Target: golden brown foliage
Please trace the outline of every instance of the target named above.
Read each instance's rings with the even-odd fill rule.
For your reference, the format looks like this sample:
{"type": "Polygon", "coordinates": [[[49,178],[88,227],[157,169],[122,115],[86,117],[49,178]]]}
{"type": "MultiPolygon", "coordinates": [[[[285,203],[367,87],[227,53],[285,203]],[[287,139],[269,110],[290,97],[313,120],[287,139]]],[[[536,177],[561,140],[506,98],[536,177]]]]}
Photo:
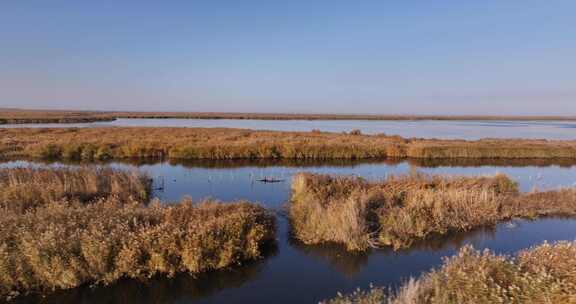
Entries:
{"type": "Polygon", "coordinates": [[[374,304],[378,303],[401,304],[496,303],[576,303],[576,242],[560,242],[551,245],[546,243],[530,249],[521,251],[516,257],[497,255],[487,250],[480,252],[469,246],[463,247],[457,255],[446,260],[441,268],[422,275],[419,279],[411,279],[394,294],[386,295],[383,288],[375,288],[365,292],[359,291],[350,295],[337,297],[324,303],[331,304],[340,304],[357,303],[374,304]]]}
{"type": "Polygon", "coordinates": [[[28,209],[41,206],[50,202],[65,199],[86,202],[114,195],[123,200],[132,199],[147,203],[151,185],[151,179],[146,175],[136,172],[128,172],[106,168],[92,167],[82,167],[77,169],[61,168],[44,169],[32,168],[6,168],[0,169],[0,211],[5,212],[9,210],[18,213],[22,213],[28,209]]]}
{"type": "Polygon", "coordinates": [[[342,243],[350,250],[363,250],[384,245],[392,246],[396,249],[408,247],[415,241],[434,235],[465,231],[493,224],[512,217],[531,217],[555,215],[576,215],[576,190],[572,189],[524,194],[519,194],[516,184],[504,175],[497,175],[493,177],[445,177],[416,174],[397,177],[392,176],[381,182],[368,182],[358,177],[335,177],[302,173],[295,176],[292,186],[292,196],[289,209],[294,236],[306,244],[314,244],[328,242],[342,243]]]}
{"type": "Polygon", "coordinates": [[[173,275],[178,272],[197,273],[226,267],[261,257],[261,244],[274,239],[274,217],[262,207],[242,202],[223,204],[210,201],[195,204],[190,201],[184,201],[177,205],[165,206],[155,203],[148,207],[139,202],[124,201],[114,197],[87,204],[63,201],[47,203],[23,214],[6,211],[0,217],[0,297],[13,297],[21,293],[37,292],[44,293],[59,289],[73,288],[86,283],[99,284],[109,284],[121,278],[145,279],[155,275],[173,275]]]}
{"type": "Polygon", "coordinates": [[[452,158],[493,159],[525,159],[529,158],[552,159],[576,159],[576,141],[561,141],[506,139],[487,139],[475,141],[456,140],[406,139],[396,136],[339,134],[335,133],[255,131],[236,129],[208,128],[96,128],[16,129],[0,129],[0,157],[23,157],[79,160],[137,158],[205,159],[277,159],[281,158],[300,159],[356,159],[379,158],[409,158],[432,159],[452,158]]]}
{"type": "Polygon", "coordinates": [[[22,123],[29,123],[41,121],[46,121],[55,118],[69,118],[73,119],[77,117],[105,117],[110,119],[119,118],[136,118],[159,119],[173,118],[186,119],[242,119],[265,120],[517,120],[528,120],[545,121],[550,120],[571,121],[576,120],[576,117],[566,116],[509,116],[465,115],[377,115],[355,114],[297,114],[275,113],[243,113],[221,112],[143,112],[125,111],[121,112],[99,111],[45,110],[0,108],[0,120],[17,118],[22,123]]]}
{"type": "Polygon", "coordinates": [[[78,123],[102,121],[109,121],[114,120],[114,116],[107,115],[101,112],[79,111],[47,110],[34,110],[22,109],[0,108],[0,124],[15,124],[38,123],[78,123]]]}

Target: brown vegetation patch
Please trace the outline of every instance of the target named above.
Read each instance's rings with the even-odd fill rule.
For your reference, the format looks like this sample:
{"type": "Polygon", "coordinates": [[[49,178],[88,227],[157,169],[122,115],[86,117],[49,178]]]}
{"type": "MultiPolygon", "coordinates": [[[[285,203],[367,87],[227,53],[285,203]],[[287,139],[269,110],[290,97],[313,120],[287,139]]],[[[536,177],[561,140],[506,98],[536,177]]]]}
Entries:
{"type": "Polygon", "coordinates": [[[520,116],[456,115],[397,115],[343,114],[323,114],[281,113],[245,113],[223,112],[147,112],[125,111],[114,112],[108,111],[83,111],[61,110],[20,109],[10,108],[0,108],[0,119],[8,119],[15,118],[22,119],[24,124],[31,122],[30,118],[38,120],[57,118],[94,117],[123,118],[156,119],[225,119],[280,120],[386,120],[392,121],[399,120],[478,120],[547,121],[571,121],[576,120],[574,116],[520,116]]]}
{"type": "Polygon", "coordinates": [[[151,179],[140,173],[93,167],[74,168],[12,168],[0,169],[0,267],[0,299],[16,297],[20,294],[35,293],[44,294],[55,290],[72,288],[85,284],[110,284],[122,278],[146,279],[156,275],[172,276],[178,272],[199,273],[223,268],[258,258],[262,255],[261,245],[273,239],[275,234],[275,217],[262,207],[244,202],[236,202],[227,204],[210,201],[194,203],[188,199],[174,205],[161,205],[159,201],[149,202],[151,179]]]}
{"type": "Polygon", "coordinates": [[[359,291],[351,295],[343,296],[324,302],[328,304],[342,304],[355,303],[374,304],[378,303],[399,304],[498,303],[576,303],[576,242],[559,242],[555,244],[544,244],[518,253],[515,257],[497,255],[487,250],[480,252],[468,246],[461,249],[457,255],[445,260],[443,265],[440,269],[429,272],[416,279],[412,279],[406,283],[395,293],[388,295],[383,288],[375,288],[365,292],[359,291]]]}
{"type": "Polygon", "coordinates": [[[48,110],[37,110],[2,108],[0,108],[0,124],[16,124],[39,123],[82,123],[102,121],[111,121],[115,119],[113,116],[102,112],[80,111],[48,110]]]}
{"type": "Polygon", "coordinates": [[[0,129],[0,158],[25,157],[45,159],[82,160],[94,160],[142,158],[197,159],[340,159],[399,158],[432,159],[460,158],[475,159],[576,159],[576,141],[561,141],[506,139],[487,139],[475,141],[456,140],[406,139],[397,136],[340,134],[336,133],[258,131],[235,129],[211,128],[154,128],[138,127],[136,128],[65,128],[43,129],[0,129]]]}
{"type": "Polygon", "coordinates": [[[145,279],[155,275],[171,276],[179,272],[198,273],[222,268],[261,257],[261,244],[274,239],[274,217],[262,207],[243,202],[224,204],[208,201],[195,204],[187,200],[176,205],[165,206],[155,203],[148,207],[139,202],[125,201],[113,197],[88,204],[73,202],[51,202],[23,214],[4,212],[0,218],[0,297],[14,297],[21,293],[39,292],[45,293],[58,289],[74,288],[83,284],[110,284],[121,278],[145,279]]]}
{"type": "Polygon", "coordinates": [[[475,228],[495,224],[503,220],[515,217],[531,217],[561,215],[572,216],[576,215],[576,190],[571,189],[523,194],[518,192],[516,183],[503,175],[497,175],[493,177],[445,177],[416,174],[401,176],[392,176],[382,182],[369,182],[357,177],[336,177],[303,173],[295,176],[292,186],[292,196],[289,207],[290,216],[294,236],[306,244],[333,242],[344,244],[349,250],[365,250],[371,247],[390,246],[396,249],[410,247],[414,241],[422,240],[435,235],[444,235],[451,232],[469,231],[475,228]]]}
{"type": "Polygon", "coordinates": [[[61,168],[44,169],[30,168],[6,168],[0,169],[0,211],[5,212],[10,211],[22,214],[26,210],[64,199],[85,202],[114,195],[123,200],[131,199],[143,202],[147,202],[149,198],[151,179],[144,174],[137,172],[128,172],[106,168],[92,167],[82,167],[77,169],[61,168]]]}

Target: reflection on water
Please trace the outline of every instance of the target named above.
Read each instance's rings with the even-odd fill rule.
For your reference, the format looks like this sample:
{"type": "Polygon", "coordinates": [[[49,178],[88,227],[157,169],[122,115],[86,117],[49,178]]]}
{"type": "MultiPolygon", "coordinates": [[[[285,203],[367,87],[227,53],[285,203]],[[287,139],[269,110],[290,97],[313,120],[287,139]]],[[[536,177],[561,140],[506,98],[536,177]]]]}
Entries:
{"type": "Polygon", "coordinates": [[[337,244],[313,245],[306,245],[294,239],[290,239],[290,245],[305,255],[324,263],[328,265],[333,269],[342,274],[349,279],[353,279],[365,266],[368,262],[369,256],[371,252],[354,252],[346,251],[344,247],[337,244]]]}
{"type": "Polygon", "coordinates": [[[497,235],[497,231],[496,227],[484,227],[462,233],[453,233],[446,235],[441,235],[433,236],[425,240],[414,242],[410,248],[396,251],[389,247],[374,249],[362,253],[346,251],[344,246],[336,244],[314,245],[306,245],[294,239],[290,239],[290,245],[299,250],[306,255],[328,264],[330,266],[350,279],[354,279],[361,272],[368,262],[371,255],[375,255],[385,257],[392,257],[396,255],[409,255],[414,252],[442,252],[454,250],[468,244],[480,243],[484,240],[489,239],[495,239],[497,235]]]}
{"type": "Polygon", "coordinates": [[[237,128],[257,130],[298,131],[308,132],[317,129],[327,132],[349,132],[355,129],[359,129],[365,134],[379,134],[398,135],[409,138],[467,139],[472,140],[484,138],[526,138],[549,139],[560,139],[564,140],[576,138],[576,122],[572,121],[450,121],[428,120],[381,121],[367,120],[253,120],[231,119],[118,119],[114,121],[72,124],[50,124],[0,125],[0,128],[31,127],[37,128],[104,127],[176,127],[237,128]]]}
{"type": "MultiPolygon", "coordinates": [[[[264,302],[285,303],[313,303],[333,296],[338,292],[349,292],[359,287],[367,288],[370,284],[395,287],[408,277],[414,277],[441,264],[442,257],[452,255],[463,245],[471,244],[478,248],[490,248],[500,253],[510,253],[545,241],[576,239],[576,220],[551,218],[534,221],[520,220],[468,232],[438,237],[417,243],[408,250],[396,251],[385,249],[372,250],[364,254],[352,254],[335,245],[306,246],[291,238],[289,225],[283,207],[290,195],[290,178],[299,171],[335,174],[355,174],[371,179],[380,179],[391,174],[401,174],[415,170],[436,174],[469,175],[504,173],[517,180],[524,192],[535,188],[553,188],[572,185],[576,180],[576,169],[571,162],[536,160],[512,163],[465,161],[451,163],[446,161],[424,162],[395,160],[373,161],[300,162],[282,161],[231,162],[223,161],[103,163],[99,165],[148,171],[155,181],[165,183],[164,191],[159,191],[154,194],[166,201],[175,201],[188,194],[197,199],[211,197],[226,201],[241,199],[256,201],[273,210],[278,210],[278,226],[277,249],[260,260],[226,270],[214,272],[193,277],[183,274],[171,279],[159,277],[147,282],[125,280],[109,287],[81,288],[57,293],[44,298],[33,297],[18,299],[22,303],[152,303],[260,303],[264,302]],[[264,176],[285,179],[282,183],[266,184],[256,181],[264,176]]],[[[77,164],[45,163],[6,162],[0,166],[60,166],[77,164]]]]}
{"type": "MultiPolygon", "coordinates": [[[[472,243],[472,244],[481,242],[487,239],[495,239],[497,235],[497,231],[496,227],[490,226],[482,227],[469,231],[461,233],[451,233],[444,235],[433,235],[424,240],[414,242],[409,249],[403,249],[397,252],[409,252],[415,250],[435,252],[439,252],[447,250],[452,250],[456,248],[459,248],[466,244],[472,243]]],[[[392,251],[392,249],[388,249],[388,251],[392,251]]]]}

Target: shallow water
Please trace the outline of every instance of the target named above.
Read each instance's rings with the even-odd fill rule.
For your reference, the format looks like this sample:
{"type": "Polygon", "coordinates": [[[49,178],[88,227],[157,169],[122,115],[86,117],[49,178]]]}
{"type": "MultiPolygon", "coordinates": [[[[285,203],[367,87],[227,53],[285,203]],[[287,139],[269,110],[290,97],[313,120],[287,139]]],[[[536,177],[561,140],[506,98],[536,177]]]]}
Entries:
{"type": "Polygon", "coordinates": [[[365,134],[379,134],[398,135],[409,138],[465,139],[472,140],[484,138],[521,138],[544,139],[556,139],[563,140],[576,139],[576,122],[568,121],[449,121],[427,120],[380,121],[370,120],[253,120],[231,119],[119,119],[115,121],[73,124],[36,124],[14,125],[10,124],[0,125],[0,128],[31,127],[37,128],[42,127],[54,127],[58,128],[77,127],[203,127],[211,128],[220,127],[259,130],[294,131],[309,131],[316,129],[328,132],[348,132],[355,129],[359,129],[365,134]]]}
{"type": "MultiPolygon", "coordinates": [[[[281,206],[289,199],[291,176],[302,171],[335,174],[354,174],[371,179],[380,179],[390,174],[408,173],[415,170],[435,174],[470,175],[504,173],[518,181],[523,192],[534,188],[547,189],[573,185],[576,180],[576,167],[570,163],[555,163],[535,161],[505,165],[494,163],[413,163],[402,161],[359,162],[337,161],[326,163],[292,162],[201,162],[136,164],[112,163],[102,165],[148,171],[157,185],[164,184],[164,191],[154,193],[165,201],[176,201],[186,194],[198,199],[209,197],[227,201],[241,199],[259,202],[278,213],[278,241],[268,249],[265,257],[261,260],[227,270],[208,273],[194,277],[184,274],[172,279],[156,278],[146,283],[126,280],[108,287],[82,288],[57,293],[44,298],[31,297],[18,299],[20,303],[162,303],[312,303],[335,296],[337,292],[350,292],[358,287],[366,288],[370,285],[397,286],[403,281],[441,264],[442,257],[452,255],[464,244],[472,244],[477,248],[490,248],[500,253],[510,253],[547,241],[576,239],[576,220],[553,218],[534,221],[518,220],[492,227],[419,243],[410,250],[395,252],[388,249],[374,250],[366,254],[350,254],[336,246],[306,246],[290,238],[289,226],[281,206]],[[272,177],[285,180],[279,183],[266,184],[256,181],[264,177],[272,177]]],[[[55,166],[70,165],[57,163],[47,164],[20,162],[8,162],[0,166],[55,166]]]]}

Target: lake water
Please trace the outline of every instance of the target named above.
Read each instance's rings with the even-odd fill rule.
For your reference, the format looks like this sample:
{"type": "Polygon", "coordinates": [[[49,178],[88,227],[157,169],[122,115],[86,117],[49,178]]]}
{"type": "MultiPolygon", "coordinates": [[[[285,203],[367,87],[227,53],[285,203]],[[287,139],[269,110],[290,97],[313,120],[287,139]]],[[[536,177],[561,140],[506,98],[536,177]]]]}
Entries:
{"type": "Polygon", "coordinates": [[[29,127],[40,128],[53,127],[57,128],[78,127],[200,127],[213,128],[217,127],[251,129],[256,130],[303,131],[307,132],[316,129],[328,132],[348,132],[355,129],[359,129],[365,134],[379,134],[398,135],[409,138],[467,139],[472,140],[484,138],[519,138],[567,140],[576,139],[576,122],[568,121],[438,121],[434,120],[394,121],[352,120],[250,120],[228,119],[119,119],[114,121],[74,124],[50,124],[0,125],[0,128],[10,128],[29,127]]]}
{"type": "MultiPolygon", "coordinates": [[[[422,163],[402,161],[355,162],[337,161],[326,163],[281,161],[271,162],[229,161],[153,163],[145,164],[111,163],[99,165],[147,171],[154,179],[156,184],[164,184],[164,191],[153,194],[166,201],[176,201],[186,195],[198,199],[209,197],[226,201],[242,199],[258,202],[276,212],[278,220],[277,243],[266,250],[264,259],[226,270],[207,273],[195,277],[185,274],[169,279],[159,277],[147,282],[128,280],[106,287],[84,287],[56,293],[45,298],[31,297],[18,299],[18,303],[266,303],[313,303],[335,296],[337,292],[350,293],[358,287],[367,288],[371,284],[379,286],[397,286],[406,280],[441,264],[442,257],[453,255],[463,244],[473,244],[477,249],[490,248],[499,253],[510,253],[547,241],[576,240],[576,220],[556,218],[541,219],[536,221],[518,220],[483,229],[419,243],[409,250],[395,252],[389,249],[373,250],[365,254],[350,254],[336,246],[306,246],[290,238],[290,229],[283,207],[290,195],[290,179],[296,173],[301,171],[334,174],[357,175],[376,180],[391,174],[407,173],[415,170],[433,174],[466,175],[491,175],[503,172],[518,181],[523,191],[573,186],[576,182],[576,163],[558,163],[534,160],[529,162],[501,163],[464,162],[454,163],[422,163]],[[256,181],[264,176],[284,179],[281,183],[265,184],[256,181]]],[[[18,161],[4,163],[0,166],[56,166],[71,165],[58,163],[46,164],[18,161]]]]}

